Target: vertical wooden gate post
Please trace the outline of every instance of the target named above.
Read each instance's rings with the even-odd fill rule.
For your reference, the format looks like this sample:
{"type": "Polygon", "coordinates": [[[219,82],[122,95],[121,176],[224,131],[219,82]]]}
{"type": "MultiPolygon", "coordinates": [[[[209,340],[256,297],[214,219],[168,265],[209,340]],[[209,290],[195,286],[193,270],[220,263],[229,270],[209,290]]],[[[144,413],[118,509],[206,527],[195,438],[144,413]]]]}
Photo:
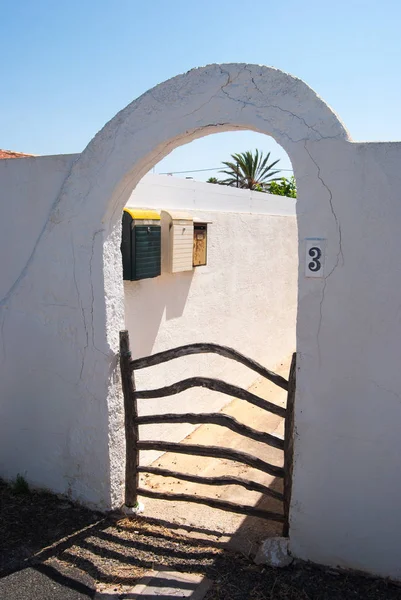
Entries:
{"type": "Polygon", "coordinates": [[[138,472],[139,458],[139,452],[137,448],[138,439],[137,406],[136,392],[131,361],[131,354],[129,344],[129,335],[127,330],[120,331],[120,364],[124,402],[125,428],[126,453],[125,476],[125,506],[134,508],[137,504],[137,494],[139,474],[138,472]]]}
{"type": "Polygon", "coordinates": [[[283,536],[288,537],[289,533],[289,515],[292,490],[293,464],[294,423],[294,407],[296,383],[296,353],[293,353],[289,376],[288,389],[285,424],[284,449],[284,513],[285,519],[283,529],[283,536]]]}

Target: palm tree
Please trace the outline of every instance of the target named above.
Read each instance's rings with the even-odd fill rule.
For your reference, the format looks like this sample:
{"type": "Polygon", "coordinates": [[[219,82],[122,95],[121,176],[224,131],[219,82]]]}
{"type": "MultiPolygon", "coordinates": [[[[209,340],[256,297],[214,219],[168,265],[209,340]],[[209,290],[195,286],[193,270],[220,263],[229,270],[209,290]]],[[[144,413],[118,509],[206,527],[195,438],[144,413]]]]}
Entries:
{"type": "Polygon", "coordinates": [[[250,151],[231,155],[233,162],[222,162],[228,168],[219,172],[228,176],[226,179],[220,181],[222,184],[236,187],[245,188],[253,190],[258,189],[267,192],[269,183],[278,179],[273,176],[280,174],[280,169],[274,169],[275,165],[279,162],[279,159],[269,164],[270,152],[264,157],[263,153],[256,149],[254,154],[250,151]]]}

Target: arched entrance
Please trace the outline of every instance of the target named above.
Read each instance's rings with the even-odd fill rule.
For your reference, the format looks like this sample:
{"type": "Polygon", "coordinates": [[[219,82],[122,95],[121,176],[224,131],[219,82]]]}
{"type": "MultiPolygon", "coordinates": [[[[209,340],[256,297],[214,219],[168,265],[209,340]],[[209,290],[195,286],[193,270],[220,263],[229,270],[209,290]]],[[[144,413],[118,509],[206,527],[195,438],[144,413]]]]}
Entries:
{"type": "Polygon", "coordinates": [[[293,165],[298,186],[298,225],[300,244],[300,279],[298,293],[297,349],[301,354],[297,403],[300,410],[306,383],[302,375],[302,351],[307,353],[313,366],[317,365],[319,349],[319,324],[327,279],[339,263],[341,256],[341,232],[333,209],[331,192],[325,183],[324,174],[335,147],[348,143],[348,135],[343,125],[327,105],[302,81],[275,69],[257,65],[227,64],[195,69],[159,85],[142,96],[116,115],[94,138],[75,163],[64,185],[36,254],[52,253],[51,271],[55,288],[70,286],[77,298],[78,308],[68,319],[68,327],[77,331],[68,352],[71,357],[71,369],[76,371],[76,401],[80,411],[72,428],[73,451],[80,466],[80,477],[76,492],[106,507],[120,505],[122,497],[124,435],[121,394],[117,366],[118,334],[124,323],[123,286],[120,268],[120,234],[121,212],[135,186],[145,173],[176,147],[215,132],[247,129],[270,135],[287,151],[293,165]],[[318,236],[327,239],[325,278],[304,281],[303,238],[318,236]],[[65,266],[61,274],[58,268],[61,262],[65,266]]]}

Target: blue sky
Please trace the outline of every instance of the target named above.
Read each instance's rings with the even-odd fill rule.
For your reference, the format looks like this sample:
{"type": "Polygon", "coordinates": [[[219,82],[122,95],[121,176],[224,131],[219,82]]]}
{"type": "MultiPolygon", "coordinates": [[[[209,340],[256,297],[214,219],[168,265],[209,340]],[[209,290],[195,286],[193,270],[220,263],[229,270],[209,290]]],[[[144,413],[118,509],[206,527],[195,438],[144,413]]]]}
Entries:
{"type": "MultiPolygon", "coordinates": [[[[12,3],[2,0],[0,16],[0,37],[2,44],[0,71],[0,147],[37,154],[50,154],[80,152],[99,129],[123,107],[154,85],[190,68],[216,62],[242,62],[272,65],[302,78],[335,109],[355,140],[401,140],[401,118],[399,113],[401,46],[401,3],[397,1],[341,0],[334,2],[312,0],[277,2],[258,0],[248,3],[235,0],[154,0],[148,3],[137,0],[71,0],[64,2],[49,0],[16,0],[12,3]]],[[[249,132],[238,132],[210,136],[175,151],[155,168],[157,173],[216,167],[232,153],[257,147],[283,159],[280,166],[290,168],[284,153],[270,138],[249,132]]],[[[193,175],[202,179],[212,173],[193,175]]]]}

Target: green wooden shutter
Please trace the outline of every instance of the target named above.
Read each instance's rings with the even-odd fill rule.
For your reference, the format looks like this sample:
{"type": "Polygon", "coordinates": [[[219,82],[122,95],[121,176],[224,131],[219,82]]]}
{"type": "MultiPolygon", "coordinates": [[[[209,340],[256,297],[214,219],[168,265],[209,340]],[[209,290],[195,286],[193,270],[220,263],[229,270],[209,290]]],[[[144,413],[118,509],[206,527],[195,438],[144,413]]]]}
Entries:
{"type": "Polygon", "coordinates": [[[161,271],[161,227],[158,225],[135,225],[132,238],[133,253],[132,260],[133,268],[132,279],[137,280],[156,277],[160,275],[161,271]]]}

